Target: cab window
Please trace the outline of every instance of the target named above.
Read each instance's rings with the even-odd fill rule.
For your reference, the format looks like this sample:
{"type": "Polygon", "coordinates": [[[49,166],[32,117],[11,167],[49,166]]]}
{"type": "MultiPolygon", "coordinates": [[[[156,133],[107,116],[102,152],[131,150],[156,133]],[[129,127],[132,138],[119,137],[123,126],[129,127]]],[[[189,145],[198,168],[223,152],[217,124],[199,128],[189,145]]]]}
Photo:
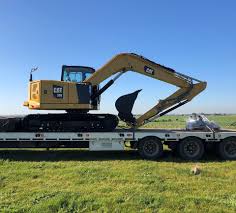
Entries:
{"type": "Polygon", "coordinates": [[[78,83],[82,82],[86,79],[90,77],[94,72],[94,70],[93,68],[78,66],[65,66],[65,64],[62,68],[62,81],[70,82],[74,82],[78,83]]]}
{"type": "Polygon", "coordinates": [[[77,72],[69,71],[70,72],[64,71],[64,79],[62,80],[69,82],[81,82],[83,81],[82,77],[82,73],[81,72],[77,72]]]}

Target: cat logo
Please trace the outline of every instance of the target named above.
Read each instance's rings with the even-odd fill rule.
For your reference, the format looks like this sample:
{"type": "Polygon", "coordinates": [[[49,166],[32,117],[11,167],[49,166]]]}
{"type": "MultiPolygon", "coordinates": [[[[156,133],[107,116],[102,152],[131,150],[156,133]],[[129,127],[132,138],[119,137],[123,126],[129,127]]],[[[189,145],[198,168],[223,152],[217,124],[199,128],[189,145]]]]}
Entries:
{"type": "Polygon", "coordinates": [[[145,72],[149,74],[154,75],[154,70],[152,68],[145,66],[144,69],[145,72]]]}
{"type": "Polygon", "coordinates": [[[63,99],[63,87],[61,86],[57,86],[53,85],[53,96],[58,99],[63,99]]]}

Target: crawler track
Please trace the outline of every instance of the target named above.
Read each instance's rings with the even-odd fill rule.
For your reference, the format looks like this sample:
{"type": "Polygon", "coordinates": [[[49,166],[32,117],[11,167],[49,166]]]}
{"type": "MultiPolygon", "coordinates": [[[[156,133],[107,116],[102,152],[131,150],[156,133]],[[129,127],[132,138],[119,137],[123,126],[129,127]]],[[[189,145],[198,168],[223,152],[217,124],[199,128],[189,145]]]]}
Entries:
{"type": "Polygon", "coordinates": [[[38,131],[47,132],[83,132],[88,131],[90,132],[99,131],[103,132],[108,131],[113,131],[117,127],[118,123],[118,119],[115,115],[107,114],[98,114],[76,113],[66,113],[62,114],[38,114],[28,115],[22,118],[18,117],[8,118],[0,118],[0,131],[3,132],[40,132],[38,131]]]}

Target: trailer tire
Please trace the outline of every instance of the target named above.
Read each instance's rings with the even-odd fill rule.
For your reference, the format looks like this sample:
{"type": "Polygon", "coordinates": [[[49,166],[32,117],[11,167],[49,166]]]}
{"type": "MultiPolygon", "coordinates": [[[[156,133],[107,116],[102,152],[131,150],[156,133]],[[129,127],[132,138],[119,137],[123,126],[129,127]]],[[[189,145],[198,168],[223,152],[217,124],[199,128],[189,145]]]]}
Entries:
{"type": "Polygon", "coordinates": [[[178,146],[178,153],[181,158],[185,160],[197,160],[201,159],[205,151],[205,149],[201,139],[196,137],[187,137],[180,142],[178,146]]]}
{"type": "Polygon", "coordinates": [[[221,158],[225,160],[236,160],[236,137],[228,137],[230,138],[226,138],[222,141],[220,143],[218,147],[218,152],[221,158]]]}
{"type": "Polygon", "coordinates": [[[163,145],[160,139],[156,137],[150,136],[152,137],[146,137],[140,140],[138,144],[138,151],[142,158],[150,160],[155,160],[159,158],[163,155],[163,145]]]}

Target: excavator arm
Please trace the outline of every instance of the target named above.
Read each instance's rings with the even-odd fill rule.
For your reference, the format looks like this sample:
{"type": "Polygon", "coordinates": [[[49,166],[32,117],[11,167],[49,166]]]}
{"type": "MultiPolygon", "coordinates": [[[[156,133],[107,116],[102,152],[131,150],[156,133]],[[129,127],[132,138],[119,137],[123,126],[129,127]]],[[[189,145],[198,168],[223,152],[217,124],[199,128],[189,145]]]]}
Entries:
{"type": "MultiPolygon", "coordinates": [[[[120,114],[123,120],[133,127],[137,128],[152,120],[165,114],[175,109],[192,100],[192,99],[206,88],[207,83],[193,78],[189,76],[179,73],[172,69],[156,63],[139,55],[131,53],[125,53],[117,55],[113,58],[106,64],[95,72],[92,76],[85,80],[84,82],[95,86],[99,84],[114,74],[119,73],[118,77],[127,71],[133,71],[164,82],[180,87],[176,92],[165,99],[160,101],[151,109],[145,113],[140,117],[136,120],[131,118],[124,113],[124,112],[120,114]]],[[[123,100],[119,99],[120,103],[129,100],[125,96],[123,100]]],[[[135,100],[139,91],[135,93],[130,95],[135,97],[134,100],[135,100]]],[[[108,86],[102,90],[106,89],[114,82],[110,82],[108,86]]]]}

